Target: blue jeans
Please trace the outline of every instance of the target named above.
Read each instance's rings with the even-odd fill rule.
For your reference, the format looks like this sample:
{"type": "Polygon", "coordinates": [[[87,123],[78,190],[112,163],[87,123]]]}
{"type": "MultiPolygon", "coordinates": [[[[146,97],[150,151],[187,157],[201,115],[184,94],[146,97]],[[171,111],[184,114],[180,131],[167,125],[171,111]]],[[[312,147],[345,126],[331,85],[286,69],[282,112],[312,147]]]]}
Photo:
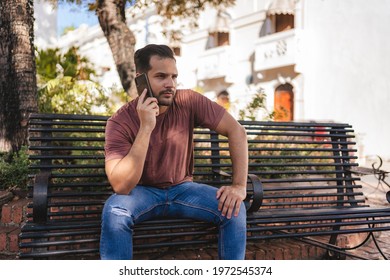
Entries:
{"type": "Polygon", "coordinates": [[[132,259],[133,251],[132,237],[134,224],[157,217],[177,217],[190,218],[210,222],[216,224],[219,228],[218,251],[220,259],[244,259],[246,246],[246,209],[242,202],[239,215],[230,219],[225,218],[218,209],[218,201],[216,197],[217,188],[202,184],[191,182],[186,182],[169,188],[163,189],[151,187],[137,186],[131,191],[129,195],[121,195],[113,194],[106,202],[103,210],[102,219],[102,228],[100,244],[100,251],[101,259],[132,259]]]}

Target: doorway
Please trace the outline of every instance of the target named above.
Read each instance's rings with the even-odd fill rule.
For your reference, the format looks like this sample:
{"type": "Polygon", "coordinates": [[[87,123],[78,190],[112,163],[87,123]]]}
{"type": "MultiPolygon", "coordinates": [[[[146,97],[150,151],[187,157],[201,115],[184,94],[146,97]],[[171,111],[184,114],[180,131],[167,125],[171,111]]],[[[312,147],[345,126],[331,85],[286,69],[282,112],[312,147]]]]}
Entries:
{"type": "Polygon", "coordinates": [[[290,83],[286,83],[281,85],[280,85],[275,89],[274,98],[274,120],[277,121],[292,121],[294,118],[294,96],[293,87],[290,83]]]}

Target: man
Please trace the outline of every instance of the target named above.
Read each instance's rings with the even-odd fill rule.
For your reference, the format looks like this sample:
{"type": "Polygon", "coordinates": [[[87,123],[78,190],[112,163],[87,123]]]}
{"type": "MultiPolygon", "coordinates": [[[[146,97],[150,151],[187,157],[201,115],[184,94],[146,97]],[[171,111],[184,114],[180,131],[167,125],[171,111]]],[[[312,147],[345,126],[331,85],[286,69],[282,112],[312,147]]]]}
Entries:
{"type": "Polygon", "coordinates": [[[164,216],[186,217],[215,223],[219,228],[219,258],[224,259],[243,259],[245,255],[246,231],[246,213],[243,201],[246,196],[246,188],[248,157],[247,140],[245,130],[224,108],[192,90],[176,90],[178,72],[172,50],[166,45],[149,45],[135,52],[136,75],[147,73],[154,97],[147,97],[146,90],[139,97],[120,108],[108,121],[106,129],[106,173],[115,193],[106,201],[102,216],[102,229],[100,251],[101,259],[132,259],[132,229],[134,224],[153,218],[164,216]],[[193,128],[198,125],[210,128],[228,137],[233,166],[233,182],[231,186],[225,186],[218,188],[192,182],[193,152],[193,128]]]}

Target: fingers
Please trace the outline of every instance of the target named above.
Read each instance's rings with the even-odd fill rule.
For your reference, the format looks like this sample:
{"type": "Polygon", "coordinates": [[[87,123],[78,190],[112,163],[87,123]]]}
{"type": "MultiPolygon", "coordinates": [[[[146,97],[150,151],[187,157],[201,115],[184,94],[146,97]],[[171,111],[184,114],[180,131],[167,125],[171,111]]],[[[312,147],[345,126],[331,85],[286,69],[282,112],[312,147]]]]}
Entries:
{"type": "Polygon", "coordinates": [[[225,187],[225,186],[220,188],[217,192],[217,199],[219,199],[218,208],[219,211],[221,211],[221,216],[225,216],[229,219],[231,219],[232,215],[237,216],[238,216],[240,209],[242,200],[239,194],[238,194],[230,187],[225,187]]]}
{"type": "Polygon", "coordinates": [[[148,97],[146,95],[147,91],[145,89],[141,95],[140,95],[137,106],[137,110],[141,125],[143,128],[154,129],[156,122],[156,118],[159,114],[159,109],[158,102],[156,98],[148,97]]]}
{"type": "Polygon", "coordinates": [[[156,99],[154,98],[147,98],[147,100],[145,102],[146,108],[144,109],[154,112],[155,116],[158,116],[159,114],[159,107],[156,99]]]}
{"type": "Polygon", "coordinates": [[[217,193],[216,198],[219,199],[221,195],[222,194],[225,187],[223,186],[217,190],[217,193]]]}
{"type": "Polygon", "coordinates": [[[147,94],[147,89],[144,89],[142,93],[139,98],[139,104],[143,104],[146,101],[152,101],[157,102],[157,99],[155,98],[149,97],[147,94]]]}
{"type": "Polygon", "coordinates": [[[139,99],[137,106],[137,109],[140,110],[158,110],[158,102],[156,98],[148,97],[146,96],[147,92],[146,88],[140,96],[139,99]]]}
{"type": "Polygon", "coordinates": [[[146,93],[147,91],[148,90],[144,89],[139,98],[139,103],[143,104],[142,103],[144,102],[146,93]]]}
{"type": "Polygon", "coordinates": [[[236,218],[239,214],[241,206],[241,202],[237,204],[236,202],[234,213],[234,215],[236,218]]]}

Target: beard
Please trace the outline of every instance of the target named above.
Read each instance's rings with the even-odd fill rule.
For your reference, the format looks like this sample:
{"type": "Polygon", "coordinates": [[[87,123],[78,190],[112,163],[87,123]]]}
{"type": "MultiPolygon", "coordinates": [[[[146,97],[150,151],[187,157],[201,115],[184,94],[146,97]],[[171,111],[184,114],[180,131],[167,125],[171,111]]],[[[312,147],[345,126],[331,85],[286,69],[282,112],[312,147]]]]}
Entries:
{"type": "Polygon", "coordinates": [[[165,91],[160,91],[156,97],[158,101],[158,105],[161,106],[170,106],[173,102],[176,92],[175,90],[163,90],[165,91]]]}

